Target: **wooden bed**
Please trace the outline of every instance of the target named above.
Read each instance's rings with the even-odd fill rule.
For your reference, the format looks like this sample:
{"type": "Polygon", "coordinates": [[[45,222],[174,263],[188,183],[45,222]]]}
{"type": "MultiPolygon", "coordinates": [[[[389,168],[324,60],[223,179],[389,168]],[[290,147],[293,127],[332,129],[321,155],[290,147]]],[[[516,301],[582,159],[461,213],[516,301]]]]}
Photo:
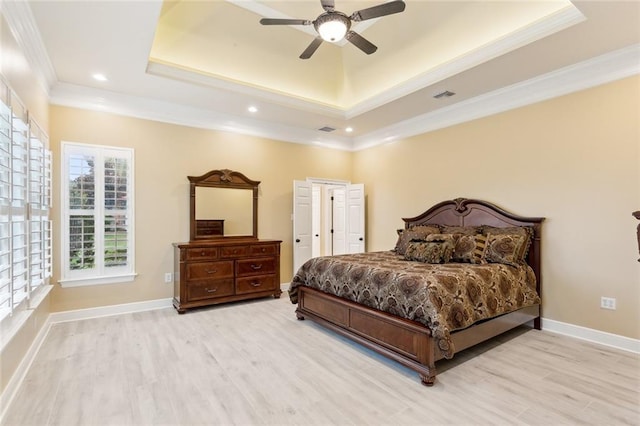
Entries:
{"type": "MultiPolygon", "coordinates": [[[[419,373],[422,383],[428,386],[433,385],[436,377],[435,362],[444,357],[437,345],[429,328],[422,324],[367,307],[345,299],[301,285],[298,289],[297,319],[302,320],[307,318],[419,373]]],[[[414,226],[432,224],[455,226],[472,226],[485,225],[502,228],[516,226],[533,227],[534,234],[526,260],[536,276],[536,291],[541,297],[541,267],[540,263],[541,227],[544,218],[517,216],[485,201],[458,198],[439,203],[415,218],[403,218],[406,229],[414,226]]],[[[541,307],[536,304],[473,325],[462,330],[452,332],[451,337],[456,353],[526,323],[532,323],[535,329],[540,329],[541,307]]]]}

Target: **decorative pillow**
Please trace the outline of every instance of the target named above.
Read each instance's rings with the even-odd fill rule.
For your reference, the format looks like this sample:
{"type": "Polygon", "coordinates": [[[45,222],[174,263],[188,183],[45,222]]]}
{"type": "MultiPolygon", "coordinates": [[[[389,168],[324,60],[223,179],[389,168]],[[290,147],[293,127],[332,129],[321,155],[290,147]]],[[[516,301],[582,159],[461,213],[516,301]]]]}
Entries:
{"type": "Polygon", "coordinates": [[[485,259],[482,257],[485,251],[487,238],[481,234],[476,235],[459,235],[455,241],[454,252],[452,256],[452,261],[456,262],[471,263],[476,264],[485,263],[485,259]]]}
{"type": "Polygon", "coordinates": [[[459,226],[441,225],[441,232],[444,234],[452,234],[473,235],[482,234],[482,226],[459,226]]]}
{"type": "Polygon", "coordinates": [[[527,240],[525,236],[512,234],[488,234],[483,258],[486,261],[492,263],[500,263],[515,266],[520,265],[524,263],[524,258],[522,255],[527,240]]]}
{"type": "Polygon", "coordinates": [[[399,232],[399,237],[395,247],[394,251],[399,254],[404,255],[408,245],[413,240],[425,240],[427,236],[431,234],[440,233],[440,228],[436,225],[431,225],[427,226],[418,226],[402,230],[402,232],[399,232]]]}
{"type": "Polygon", "coordinates": [[[488,226],[483,226],[482,234],[489,236],[489,234],[496,235],[518,235],[524,237],[524,242],[521,246],[521,250],[517,254],[517,258],[524,262],[528,253],[530,246],[534,236],[534,232],[533,227],[528,226],[522,227],[516,227],[518,226],[501,228],[488,226]]]}
{"type": "Polygon", "coordinates": [[[451,243],[452,246],[455,245],[456,237],[456,235],[452,234],[434,233],[436,234],[431,234],[426,237],[425,241],[430,242],[447,242],[451,243]]]}
{"type": "Polygon", "coordinates": [[[433,241],[429,242],[425,241],[411,241],[408,245],[404,255],[405,260],[418,261],[428,263],[448,263],[453,252],[453,245],[452,241],[433,241]]]}

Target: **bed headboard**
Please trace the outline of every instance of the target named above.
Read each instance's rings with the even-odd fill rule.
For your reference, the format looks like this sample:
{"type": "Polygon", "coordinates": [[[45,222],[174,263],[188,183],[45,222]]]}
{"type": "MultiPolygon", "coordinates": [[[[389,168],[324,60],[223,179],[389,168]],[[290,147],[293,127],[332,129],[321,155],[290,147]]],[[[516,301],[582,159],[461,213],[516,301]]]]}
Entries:
{"type": "Polygon", "coordinates": [[[527,258],[527,262],[533,270],[536,276],[538,293],[541,297],[541,256],[540,252],[541,240],[541,225],[545,218],[541,217],[523,217],[512,214],[486,201],[462,198],[457,198],[452,200],[444,201],[435,205],[416,217],[403,219],[406,229],[418,225],[433,224],[457,226],[472,226],[487,225],[496,227],[529,226],[534,229],[534,237],[527,258]]]}

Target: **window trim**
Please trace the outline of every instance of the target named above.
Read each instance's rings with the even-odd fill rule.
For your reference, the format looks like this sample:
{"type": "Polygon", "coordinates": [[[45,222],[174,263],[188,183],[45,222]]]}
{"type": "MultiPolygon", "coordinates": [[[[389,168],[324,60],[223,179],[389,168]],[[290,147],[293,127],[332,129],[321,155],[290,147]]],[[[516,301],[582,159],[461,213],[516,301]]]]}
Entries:
{"type": "MultiPolygon", "coordinates": [[[[134,148],[90,144],[66,141],[61,141],[61,188],[60,195],[61,241],[60,245],[61,249],[60,263],[61,271],[59,282],[62,287],[75,287],[132,282],[137,275],[135,271],[135,174],[134,165],[135,161],[134,148]],[[99,239],[96,243],[96,257],[101,256],[96,261],[96,268],[85,270],[71,271],[69,267],[69,249],[70,245],[69,232],[69,220],[72,212],[69,207],[69,155],[80,152],[85,152],[98,158],[102,164],[105,157],[115,154],[116,157],[125,158],[129,161],[129,171],[127,179],[127,197],[129,201],[126,209],[129,220],[127,236],[127,265],[123,267],[115,267],[107,271],[104,266],[103,233],[98,234],[99,239]]],[[[104,206],[104,179],[103,172],[98,172],[95,178],[95,182],[100,182],[99,186],[95,184],[96,198],[100,198],[99,211],[96,215],[97,220],[104,220],[106,210],[104,206]]]]}

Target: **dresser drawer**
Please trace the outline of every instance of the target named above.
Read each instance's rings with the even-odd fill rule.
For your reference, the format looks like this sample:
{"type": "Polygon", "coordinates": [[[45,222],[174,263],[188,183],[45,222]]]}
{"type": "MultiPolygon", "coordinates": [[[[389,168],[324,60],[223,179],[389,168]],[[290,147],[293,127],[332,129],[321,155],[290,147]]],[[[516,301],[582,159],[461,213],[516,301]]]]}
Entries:
{"type": "Polygon", "coordinates": [[[274,275],[267,275],[263,276],[257,276],[241,278],[236,278],[236,293],[239,294],[256,292],[263,291],[274,290],[276,287],[276,281],[274,275]]]}
{"type": "Polygon", "coordinates": [[[233,258],[242,256],[246,256],[249,252],[249,246],[230,246],[226,247],[220,247],[220,258],[233,258]]]}
{"type": "Polygon", "coordinates": [[[274,244],[263,244],[261,245],[254,245],[250,246],[249,250],[249,254],[252,255],[274,255],[278,253],[277,249],[278,245],[274,244]]]}
{"type": "Polygon", "coordinates": [[[187,295],[189,301],[232,295],[234,294],[234,283],[233,279],[225,279],[223,280],[217,280],[199,283],[189,283],[187,287],[187,295]]]}
{"type": "Polygon", "coordinates": [[[193,248],[184,250],[186,254],[184,259],[188,261],[191,260],[214,260],[218,258],[218,247],[203,247],[201,248],[193,248]]]}
{"type": "Polygon", "coordinates": [[[186,279],[187,281],[208,279],[206,280],[225,278],[232,278],[234,274],[233,261],[220,261],[218,262],[194,262],[186,264],[186,279]]]}
{"type": "Polygon", "coordinates": [[[237,276],[256,275],[272,274],[276,272],[276,258],[272,257],[266,257],[264,258],[258,258],[237,260],[237,276]]]}

